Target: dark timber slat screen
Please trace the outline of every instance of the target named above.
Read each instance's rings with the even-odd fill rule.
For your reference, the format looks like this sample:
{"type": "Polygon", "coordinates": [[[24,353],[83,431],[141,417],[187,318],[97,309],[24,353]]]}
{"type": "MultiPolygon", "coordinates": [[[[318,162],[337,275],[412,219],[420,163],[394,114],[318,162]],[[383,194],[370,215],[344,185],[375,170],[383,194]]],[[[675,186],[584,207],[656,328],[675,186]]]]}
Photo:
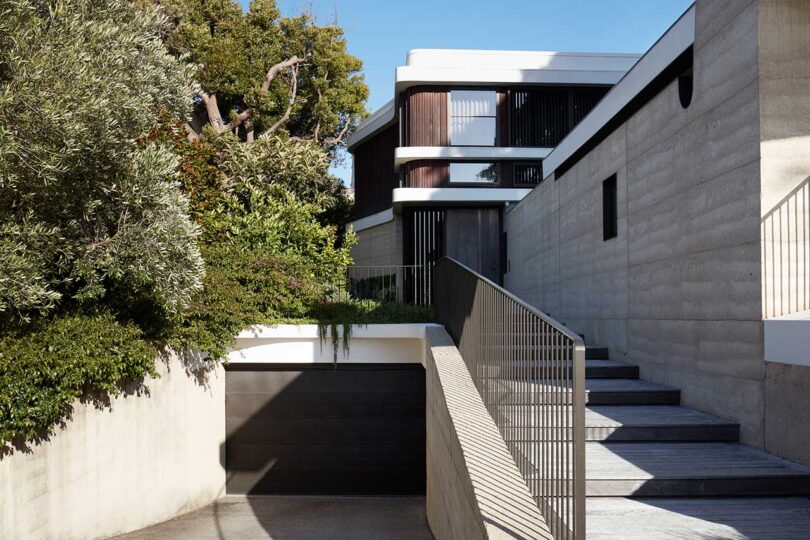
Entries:
{"type": "Polygon", "coordinates": [[[588,113],[608,91],[608,87],[542,87],[538,88],[515,89],[509,90],[509,146],[522,147],[555,147],[588,113]]]}
{"type": "Polygon", "coordinates": [[[444,161],[420,160],[408,163],[408,168],[407,187],[422,188],[444,187],[448,184],[449,178],[449,162],[444,161]]]}
{"type": "Polygon", "coordinates": [[[355,219],[365,217],[390,208],[392,203],[392,190],[397,187],[397,179],[394,166],[394,151],[398,142],[398,126],[394,124],[360,145],[354,152],[355,219]]]}

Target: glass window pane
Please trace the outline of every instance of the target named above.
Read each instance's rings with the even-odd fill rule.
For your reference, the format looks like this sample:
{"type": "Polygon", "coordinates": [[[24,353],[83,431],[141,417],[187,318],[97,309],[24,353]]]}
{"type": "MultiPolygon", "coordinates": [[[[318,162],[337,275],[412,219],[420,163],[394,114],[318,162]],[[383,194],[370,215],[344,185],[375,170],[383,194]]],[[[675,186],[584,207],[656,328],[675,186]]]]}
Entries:
{"type": "Polygon", "coordinates": [[[450,90],[450,116],[449,120],[450,144],[454,145],[475,146],[494,146],[496,137],[496,92],[488,90],[450,90]]]}
{"type": "Polygon", "coordinates": [[[450,140],[452,145],[475,146],[493,146],[495,143],[496,131],[496,119],[493,117],[452,117],[450,125],[450,140]]]}
{"type": "Polygon", "coordinates": [[[483,90],[451,90],[450,94],[451,98],[451,116],[496,116],[496,91],[483,90]]]}
{"type": "Polygon", "coordinates": [[[495,163],[466,163],[450,163],[449,170],[449,178],[451,183],[498,183],[497,166],[495,163]]]}

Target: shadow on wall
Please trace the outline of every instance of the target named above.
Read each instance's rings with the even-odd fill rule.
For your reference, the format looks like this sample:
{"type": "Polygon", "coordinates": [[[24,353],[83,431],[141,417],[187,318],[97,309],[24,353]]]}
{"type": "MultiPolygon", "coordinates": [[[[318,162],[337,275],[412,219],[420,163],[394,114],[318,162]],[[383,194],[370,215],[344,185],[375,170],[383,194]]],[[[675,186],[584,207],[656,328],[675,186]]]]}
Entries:
{"type": "Polygon", "coordinates": [[[228,493],[256,495],[281,494],[310,495],[425,495],[425,389],[424,370],[421,365],[306,365],[231,364],[226,370],[226,440],[224,451],[228,493]]]}
{"type": "Polygon", "coordinates": [[[777,317],[810,309],[810,177],[807,177],[762,218],[761,227],[762,246],[763,308],[765,318],[777,317]]]}
{"type": "MultiPolygon", "coordinates": [[[[197,352],[189,352],[181,354],[177,354],[171,351],[163,350],[156,360],[157,368],[161,363],[167,373],[172,370],[172,360],[176,357],[179,361],[187,377],[206,390],[210,389],[209,379],[211,374],[217,369],[218,363],[208,361],[206,356],[197,352]]],[[[121,381],[118,386],[120,393],[117,397],[105,392],[88,390],[77,400],[80,404],[94,407],[98,410],[113,411],[113,398],[144,397],[151,397],[151,393],[147,379],[121,381]]],[[[17,439],[6,445],[0,446],[0,459],[6,456],[10,456],[18,452],[29,454],[33,452],[36,447],[50,441],[52,436],[47,429],[43,429],[34,437],[27,440],[17,439]]],[[[54,433],[68,429],[73,419],[74,405],[70,404],[63,409],[59,418],[52,426],[54,433]]]]}

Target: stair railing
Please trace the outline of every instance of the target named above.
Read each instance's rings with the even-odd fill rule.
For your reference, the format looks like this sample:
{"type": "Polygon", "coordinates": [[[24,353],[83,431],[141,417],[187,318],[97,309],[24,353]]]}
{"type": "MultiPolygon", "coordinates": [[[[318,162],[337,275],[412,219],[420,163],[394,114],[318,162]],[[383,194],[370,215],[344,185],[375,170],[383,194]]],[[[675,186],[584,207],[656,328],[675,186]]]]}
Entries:
{"type": "Polygon", "coordinates": [[[433,294],[435,315],[455,341],[480,394],[548,524],[555,538],[578,540],[585,538],[585,350],[582,338],[564,326],[481,275],[453,259],[445,257],[435,265],[433,277],[433,294]]]}

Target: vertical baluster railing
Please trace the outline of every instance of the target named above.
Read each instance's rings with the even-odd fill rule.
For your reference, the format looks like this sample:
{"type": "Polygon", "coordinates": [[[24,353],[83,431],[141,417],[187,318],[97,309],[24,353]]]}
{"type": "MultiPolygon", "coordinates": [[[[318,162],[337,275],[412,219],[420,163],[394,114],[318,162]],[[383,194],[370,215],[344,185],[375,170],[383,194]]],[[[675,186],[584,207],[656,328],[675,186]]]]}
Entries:
{"type": "Polygon", "coordinates": [[[778,317],[802,311],[810,310],[810,177],[796,187],[764,215],[761,222],[761,240],[762,306],[764,318],[778,317]]]}
{"type": "Polygon", "coordinates": [[[486,407],[492,416],[555,538],[577,540],[585,538],[585,393],[584,344],[580,337],[559,323],[474,271],[452,259],[444,258],[432,269],[435,318],[445,326],[457,345],[486,407]]]}

